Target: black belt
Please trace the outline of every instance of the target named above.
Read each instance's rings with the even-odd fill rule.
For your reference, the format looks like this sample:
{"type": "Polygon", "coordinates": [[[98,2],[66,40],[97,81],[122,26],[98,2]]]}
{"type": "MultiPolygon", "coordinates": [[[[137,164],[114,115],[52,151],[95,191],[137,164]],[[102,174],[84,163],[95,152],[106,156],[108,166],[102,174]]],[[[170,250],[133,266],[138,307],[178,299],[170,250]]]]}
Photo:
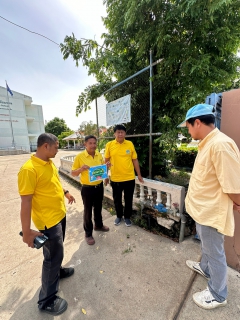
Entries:
{"type": "Polygon", "coordinates": [[[95,188],[102,186],[103,182],[99,183],[101,184],[93,185],[88,185],[82,184],[82,187],[86,187],[95,188]]]}

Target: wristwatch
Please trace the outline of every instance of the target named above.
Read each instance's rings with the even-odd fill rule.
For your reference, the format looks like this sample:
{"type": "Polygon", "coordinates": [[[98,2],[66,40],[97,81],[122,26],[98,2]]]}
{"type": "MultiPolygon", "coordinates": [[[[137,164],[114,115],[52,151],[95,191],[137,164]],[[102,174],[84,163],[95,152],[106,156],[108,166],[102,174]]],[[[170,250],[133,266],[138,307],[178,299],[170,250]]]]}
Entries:
{"type": "Polygon", "coordinates": [[[64,192],[64,196],[65,195],[70,192],[67,190],[65,190],[64,192]]]}

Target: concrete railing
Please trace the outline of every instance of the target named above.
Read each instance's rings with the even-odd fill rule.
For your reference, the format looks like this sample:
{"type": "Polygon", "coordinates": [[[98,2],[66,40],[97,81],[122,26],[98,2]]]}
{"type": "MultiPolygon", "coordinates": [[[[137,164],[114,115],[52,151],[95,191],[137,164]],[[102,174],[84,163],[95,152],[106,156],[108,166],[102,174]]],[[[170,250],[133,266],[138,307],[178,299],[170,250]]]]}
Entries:
{"type": "MultiPolygon", "coordinates": [[[[181,186],[144,178],[144,184],[140,183],[137,176],[135,180],[136,184],[134,193],[133,204],[143,206],[147,203],[153,207],[153,204],[159,204],[163,202],[163,194],[165,199],[164,203],[167,210],[167,219],[161,217],[157,218],[158,223],[170,230],[175,221],[179,222],[181,218],[181,227],[179,241],[182,241],[184,237],[185,221],[183,213],[184,202],[185,196],[185,188],[181,186]],[[179,208],[176,210],[176,206],[179,208]]],[[[71,170],[75,155],[68,155],[70,156],[65,156],[60,159],[61,163],[59,170],[61,172],[73,179],[79,182],[79,177],[75,177],[71,176],[71,170]]],[[[104,196],[108,198],[112,199],[112,193],[111,186],[104,186],[104,196]]]]}

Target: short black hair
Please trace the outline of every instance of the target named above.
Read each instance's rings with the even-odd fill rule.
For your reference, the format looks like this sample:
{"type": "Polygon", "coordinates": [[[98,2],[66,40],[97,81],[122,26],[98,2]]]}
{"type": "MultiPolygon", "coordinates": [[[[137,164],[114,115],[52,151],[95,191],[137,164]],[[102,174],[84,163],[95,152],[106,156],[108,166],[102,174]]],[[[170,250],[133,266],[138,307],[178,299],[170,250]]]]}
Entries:
{"type": "Polygon", "coordinates": [[[41,147],[44,143],[48,143],[49,145],[56,144],[54,143],[58,142],[58,138],[54,135],[50,133],[45,133],[41,134],[38,138],[37,143],[37,147],[41,147]]]}
{"type": "Polygon", "coordinates": [[[85,135],[84,141],[87,142],[88,140],[93,138],[94,139],[97,141],[97,138],[93,135],[87,135],[86,137],[85,135]]]}
{"type": "Polygon", "coordinates": [[[208,115],[204,115],[196,117],[191,118],[186,121],[187,122],[193,126],[196,119],[198,119],[203,123],[206,125],[213,124],[215,124],[215,119],[214,115],[210,114],[208,115]]]}
{"type": "Polygon", "coordinates": [[[124,125],[120,124],[119,124],[115,126],[114,129],[114,133],[118,130],[124,130],[126,133],[126,127],[124,125]]]}

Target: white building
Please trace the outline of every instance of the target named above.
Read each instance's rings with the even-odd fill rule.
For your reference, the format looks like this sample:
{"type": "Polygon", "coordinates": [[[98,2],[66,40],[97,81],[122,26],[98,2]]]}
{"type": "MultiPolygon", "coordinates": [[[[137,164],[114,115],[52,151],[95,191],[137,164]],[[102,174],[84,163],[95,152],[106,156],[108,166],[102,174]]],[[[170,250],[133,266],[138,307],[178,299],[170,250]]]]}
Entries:
{"type": "Polygon", "coordinates": [[[6,149],[14,147],[18,149],[24,149],[27,151],[36,151],[37,139],[40,134],[45,132],[44,125],[42,106],[38,105],[32,104],[32,98],[23,94],[16,92],[12,90],[13,96],[8,93],[8,99],[7,96],[7,92],[6,88],[0,86],[0,149],[6,149]]]}

